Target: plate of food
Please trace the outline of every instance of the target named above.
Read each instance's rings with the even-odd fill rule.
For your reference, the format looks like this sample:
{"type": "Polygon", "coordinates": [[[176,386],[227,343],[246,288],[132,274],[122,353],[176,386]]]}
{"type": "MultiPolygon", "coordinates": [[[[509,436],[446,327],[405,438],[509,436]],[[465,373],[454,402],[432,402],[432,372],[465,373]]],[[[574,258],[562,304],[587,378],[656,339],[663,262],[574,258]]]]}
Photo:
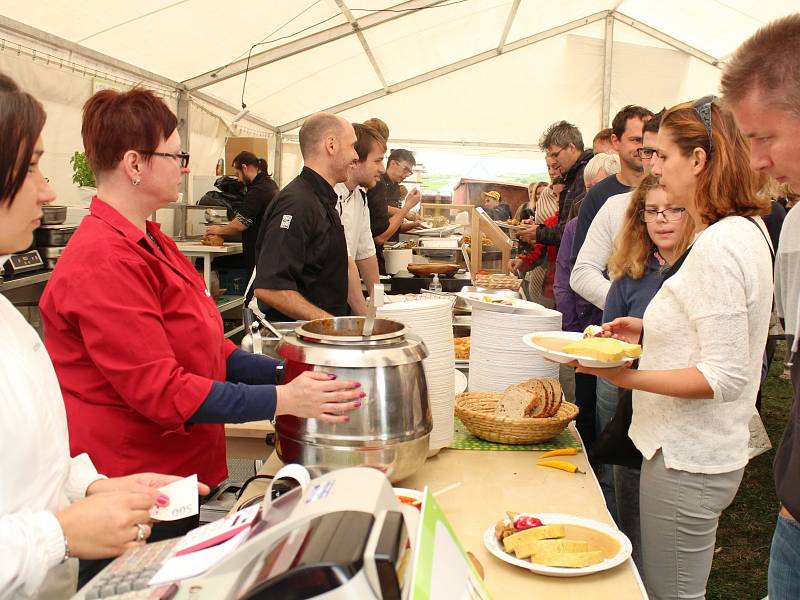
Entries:
{"type": "Polygon", "coordinates": [[[538,313],[545,314],[551,311],[541,305],[517,298],[492,294],[476,292],[458,292],[456,295],[464,299],[474,309],[483,309],[497,312],[512,313],[536,314],[538,313]]]}
{"type": "Polygon", "coordinates": [[[574,577],[592,574],[614,568],[627,560],[632,552],[631,542],[624,533],[612,526],[590,519],[573,515],[557,513],[508,513],[506,518],[487,528],[484,534],[484,544],[489,552],[504,562],[544,575],[558,577],[574,577]]]}
{"type": "Polygon", "coordinates": [[[393,488],[398,499],[403,504],[413,506],[418,509],[420,509],[423,498],[423,492],[417,490],[406,488],[395,487],[393,488]]]}
{"type": "Polygon", "coordinates": [[[541,352],[546,359],[559,363],[567,363],[576,361],[582,366],[593,368],[607,368],[618,367],[631,362],[641,355],[641,347],[637,344],[630,344],[611,338],[597,337],[590,333],[555,331],[527,333],[522,339],[525,344],[541,352]]]}

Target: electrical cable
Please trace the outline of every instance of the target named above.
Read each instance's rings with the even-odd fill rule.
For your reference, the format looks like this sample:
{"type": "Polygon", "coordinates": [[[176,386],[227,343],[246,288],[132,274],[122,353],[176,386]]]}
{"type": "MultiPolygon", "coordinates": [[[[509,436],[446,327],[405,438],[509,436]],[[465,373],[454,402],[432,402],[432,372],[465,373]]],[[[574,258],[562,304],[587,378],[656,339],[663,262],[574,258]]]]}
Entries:
{"type": "MultiPolygon", "coordinates": [[[[287,25],[318,4],[320,0],[318,0],[293,17],[288,21],[276,29],[261,41],[256,43],[251,46],[247,54],[247,61],[245,67],[241,98],[241,105],[242,109],[247,108],[244,99],[248,74],[253,50],[260,46],[291,38],[306,31],[320,26],[340,16],[342,13],[340,12],[318,22],[287,35],[272,39],[268,38],[287,25]]],[[[350,12],[361,12],[378,13],[382,12],[397,13],[406,13],[410,14],[426,10],[438,8],[444,8],[467,2],[470,0],[452,0],[449,2],[410,9],[394,9],[390,8],[382,9],[360,8],[350,8],[350,12]]],[[[237,58],[216,70],[212,75],[213,78],[220,72],[238,60],[237,58]]]]}

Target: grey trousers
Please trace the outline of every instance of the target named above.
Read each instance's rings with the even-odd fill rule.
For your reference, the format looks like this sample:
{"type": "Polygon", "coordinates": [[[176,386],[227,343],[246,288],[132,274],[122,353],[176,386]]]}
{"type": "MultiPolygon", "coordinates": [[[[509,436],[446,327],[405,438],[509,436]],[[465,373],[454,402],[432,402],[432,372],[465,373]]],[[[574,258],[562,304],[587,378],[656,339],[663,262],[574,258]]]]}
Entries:
{"type": "Polygon", "coordinates": [[[658,451],[651,460],[643,460],[640,483],[640,513],[644,580],[650,600],[705,599],[706,585],[712,562],[719,516],[732,502],[742,479],[744,469],[721,474],[706,475],[665,468],[662,452],[658,451]]]}

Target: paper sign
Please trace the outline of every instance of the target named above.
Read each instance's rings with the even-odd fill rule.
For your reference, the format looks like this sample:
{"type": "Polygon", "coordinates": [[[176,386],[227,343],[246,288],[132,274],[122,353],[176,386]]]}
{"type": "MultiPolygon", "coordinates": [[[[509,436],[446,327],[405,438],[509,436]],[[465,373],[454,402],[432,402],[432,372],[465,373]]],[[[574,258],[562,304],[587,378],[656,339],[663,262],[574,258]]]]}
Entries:
{"type": "Polygon", "coordinates": [[[449,598],[455,600],[467,600],[472,599],[487,600],[491,598],[482,580],[475,570],[440,507],[426,486],[415,544],[412,585],[410,600],[436,600],[440,598],[449,598]]]}
{"type": "Polygon", "coordinates": [[[249,530],[259,513],[260,505],[253,505],[226,517],[197,528],[187,533],[184,537],[175,547],[176,556],[192,553],[221,543],[233,537],[244,530],[249,530]]]}
{"type": "Polygon", "coordinates": [[[152,518],[159,521],[173,521],[196,515],[199,511],[198,479],[196,474],[163,486],[158,490],[169,498],[169,504],[165,507],[154,507],[149,511],[152,518]]]}
{"type": "Polygon", "coordinates": [[[149,587],[173,581],[178,581],[202,574],[235,550],[247,539],[248,531],[242,531],[237,535],[223,543],[188,555],[178,556],[171,558],[165,562],[148,583],[149,587]]]}

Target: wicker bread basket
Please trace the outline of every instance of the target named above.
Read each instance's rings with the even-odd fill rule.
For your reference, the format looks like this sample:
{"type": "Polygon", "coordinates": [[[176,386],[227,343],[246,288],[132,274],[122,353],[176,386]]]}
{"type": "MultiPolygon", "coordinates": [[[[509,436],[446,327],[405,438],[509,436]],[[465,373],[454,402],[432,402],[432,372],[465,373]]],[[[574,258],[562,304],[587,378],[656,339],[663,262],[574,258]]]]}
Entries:
{"type": "Polygon", "coordinates": [[[466,392],[456,396],[455,407],[455,414],[473,435],[484,440],[504,444],[526,444],[543,442],[557,436],[577,415],[579,411],[577,406],[563,400],[555,416],[548,418],[527,418],[513,419],[506,417],[498,417],[494,415],[495,406],[503,396],[503,392],[466,392]]]}
{"type": "Polygon", "coordinates": [[[522,280],[514,276],[497,274],[491,275],[476,275],[473,280],[476,286],[488,289],[498,289],[517,290],[520,288],[522,280]]]}

